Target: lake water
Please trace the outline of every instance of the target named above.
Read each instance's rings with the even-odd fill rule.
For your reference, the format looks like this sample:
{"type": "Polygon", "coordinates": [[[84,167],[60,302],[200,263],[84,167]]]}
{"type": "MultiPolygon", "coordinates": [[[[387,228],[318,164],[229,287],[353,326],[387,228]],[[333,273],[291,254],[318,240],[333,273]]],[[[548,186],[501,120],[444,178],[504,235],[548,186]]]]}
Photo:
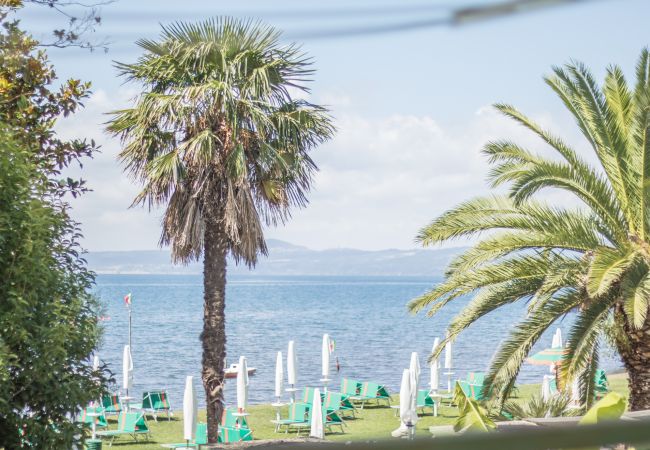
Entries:
{"type": "MultiPolygon", "coordinates": [[[[411,351],[417,351],[424,366],[435,337],[443,337],[448,322],[470,299],[460,299],[432,318],[408,313],[405,303],[431,288],[437,280],[432,279],[403,277],[379,278],[338,277],[247,277],[228,279],[226,316],[228,363],[236,362],[241,354],[246,356],[250,367],[257,367],[257,372],[250,380],[250,403],[273,402],[276,352],[282,351],[285,359],[288,341],[295,340],[298,363],[298,387],[320,386],[322,334],[327,333],[337,342],[333,358],[339,358],[340,373],[333,369],[332,384],[338,390],[341,376],[376,381],[388,386],[392,392],[398,392],[402,369],[408,367],[411,351]]],[[[202,277],[198,275],[98,275],[96,292],[105,308],[104,335],[98,355],[115,373],[116,382],[121,383],[121,362],[123,347],[128,341],[128,313],[123,301],[124,294],[132,292],[132,338],[134,367],[134,393],[138,398],[143,390],[164,388],[169,391],[173,409],[181,409],[185,375],[194,375],[198,382],[197,393],[200,400],[204,395],[200,382],[201,345],[198,338],[202,328],[202,277]]],[[[525,305],[510,305],[477,322],[458,338],[453,348],[455,378],[463,378],[468,371],[485,371],[499,343],[525,314],[525,305]]],[[[525,365],[519,376],[519,383],[539,382],[547,368],[525,365]]],[[[235,379],[227,382],[226,397],[228,403],[235,402],[235,379]]],[[[620,364],[611,357],[604,357],[602,364],[608,370],[620,364]]],[[[539,348],[550,346],[553,329],[545,337],[539,348]]],[[[558,324],[566,335],[571,317],[558,324]]],[[[428,383],[429,371],[423,366],[421,383],[428,383]]],[[[446,378],[441,374],[441,384],[446,386],[446,378]]]]}

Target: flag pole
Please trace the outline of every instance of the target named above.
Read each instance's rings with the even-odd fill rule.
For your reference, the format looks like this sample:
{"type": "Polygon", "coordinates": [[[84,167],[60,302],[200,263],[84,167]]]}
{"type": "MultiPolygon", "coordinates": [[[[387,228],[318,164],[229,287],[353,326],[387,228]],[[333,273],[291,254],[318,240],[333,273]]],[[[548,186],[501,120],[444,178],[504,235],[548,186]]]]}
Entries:
{"type": "Polygon", "coordinates": [[[128,308],[128,315],[129,319],[128,324],[128,339],[129,347],[131,350],[131,337],[132,319],[131,310],[131,306],[129,303],[128,308]]]}

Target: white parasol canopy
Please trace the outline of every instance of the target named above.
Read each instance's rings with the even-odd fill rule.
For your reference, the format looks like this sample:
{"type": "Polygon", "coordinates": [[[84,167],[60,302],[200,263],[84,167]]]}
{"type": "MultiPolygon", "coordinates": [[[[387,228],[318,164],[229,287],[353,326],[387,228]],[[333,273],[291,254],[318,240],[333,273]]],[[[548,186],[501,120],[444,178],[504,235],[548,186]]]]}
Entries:
{"type": "Polygon", "coordinates": [[[282,396],[283,380],[283,369],[282,352],[278,350],[276,359],[275,380],[275,395],[278,399],[282,396]]]}
{"type": "Polygon", "coordinates": [[[560,328],[557,328],[552,340],[552,343],[551,348],[555,349],[556,348],[562,348],[563,346],[563,341],[562,332],[560,328]]]}
{"type": "Polygon", "coordinates": [[[183,401],[183,421],[184,439],[187,441],[193,441],[196,435],[196,431],[198,408],[195,389],[194,390],[193,377],[191,376],[187,376],[185,386],[183,401]]]}
{"type": "Polygon", "coordinates": [[[421,372],[421,370],[418,353],[416,352],[412,352],[410,360],[409,370],[411,371],[416,381],[416,386],[416,390],[419,385],[419,381],[421,372]]]}
{"type": "Polygon", "coordinates": [[[245,356],[240,356],[238,367],[237,380],[237,406],[239,413],[245,410],[247,405],[248,395],[248,390],[249,382],[247,364],[245,356]]]}
{"type": "Polygon", "coordinates": [[[448,370],[452,368],[452,346],[451,341],[448,341],[445,346],[445,351],[444,368],[448,370]]]}
{"type": "Polygon", "coordinates": [[[402,377],[400,392],[400,419],[405,427],[408,423],[415,424],[417,421],[417,415],[413,405],[413,396],[417,397],[417,391],[415,390],[413,385],[414,377],[409,369],[404,369],[402,377]]]}
{"type": "Polygon", "coordinates": [[[94,371],[100,370],[99,369],[100,365],[100,361],[99,357],[97,353],[95,353],[93,357],[93,362],[92,367],[94,371]]]}
{"type": "MultiPolygon", "coordinates": [[[[440,359],[436,358],[430,361],[430,389],[434,392],[438,390],[439,384],[439,360],[440,359]]],[[[440,339],[436,336],[432,349],[432,355],[436,351],[440,343],[440,339]]]]}
{"type": "Polygon", "coordinates": [[[296,385],[297,377],[297,359],[295,351],[295,345],[294,341],[289,341],[288,347],[287,362],[287,378],[288,384],[292,385],[296,385]]]}
{"type": "Polygon", "coordinates": [[[132,388],[133,380],[133,363],[130,346],[125,344],[123,354],[123,388],[127,391],[132,388]]]}
{"type": "Polygon", "coordinates": [[[324,420],[322,408],[322,404],[319,387],[314,390],[313,402],[311,408],[312,409],[311,416],[311,420],[310,437],[322,439],[324,438],[324,433],[323,424],[324,420]]]}

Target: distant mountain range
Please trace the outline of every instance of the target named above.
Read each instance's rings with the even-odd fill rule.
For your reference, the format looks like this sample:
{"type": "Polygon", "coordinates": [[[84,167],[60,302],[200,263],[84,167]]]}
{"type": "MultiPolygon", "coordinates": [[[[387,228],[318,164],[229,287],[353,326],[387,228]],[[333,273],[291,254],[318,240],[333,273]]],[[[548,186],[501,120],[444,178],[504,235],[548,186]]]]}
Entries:
{"type": "MultiPolygon", "coordinates": [[[[420,249],[408,250],[391,249],[375,251],[368,251],[353,249],[339,249],[315,250],[278,240],[267,240],[269,251],[268,257],[261,256],[254,270],[254,275],[324,275],[377,276],[440,276],[449,261],[463,249],[460,248],[429,250],[420,249]]],[[[202,272],[202,264],[198,262],[185,265],[173,265],[170,260],[170,254],[168,250],[144,251],[91,252],[86,255],[90,268],[98,273],[125,274],[193,274],[202,272]]],[[[253,273],[244,265],[236,265],[231,261],[228,268],[228,274],[241,275],[253,273]]]]}

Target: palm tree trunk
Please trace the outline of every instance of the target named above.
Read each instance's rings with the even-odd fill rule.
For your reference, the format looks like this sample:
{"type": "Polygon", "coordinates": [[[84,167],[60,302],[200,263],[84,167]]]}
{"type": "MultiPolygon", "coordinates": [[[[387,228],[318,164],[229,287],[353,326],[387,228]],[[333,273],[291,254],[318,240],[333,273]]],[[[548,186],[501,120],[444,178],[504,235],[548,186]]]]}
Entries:
{"type": "Polygon", "coordinates": [[[218,436],[218,426],[224,409],[223,396],[224,370],[224,362],[226,355],[225,306],[226,273],[227,259],[227,238],[221,221],[213,210],[211,215],[206,214],[205,220],[204,249],[204,327],[200,338],[202,343],[203,352],[202,361],[202,379],[206,395],[206,401],[208,432],[208,443],[216,443],[218,436]]]}
{"type": "Polygon", "coordinates": [[[616,319],[623,324],[623,332],[627,338],[625,342],[619,342],[617,346],[628,375],[628,385],[630,393],[629,404],[629,409],[633,411],[650,409],[650,320],[647,320],[642,329],[635,329],[631,326],[628,318],[623,309],[622,305],[618,304],[615,310],[616,319]]]}

